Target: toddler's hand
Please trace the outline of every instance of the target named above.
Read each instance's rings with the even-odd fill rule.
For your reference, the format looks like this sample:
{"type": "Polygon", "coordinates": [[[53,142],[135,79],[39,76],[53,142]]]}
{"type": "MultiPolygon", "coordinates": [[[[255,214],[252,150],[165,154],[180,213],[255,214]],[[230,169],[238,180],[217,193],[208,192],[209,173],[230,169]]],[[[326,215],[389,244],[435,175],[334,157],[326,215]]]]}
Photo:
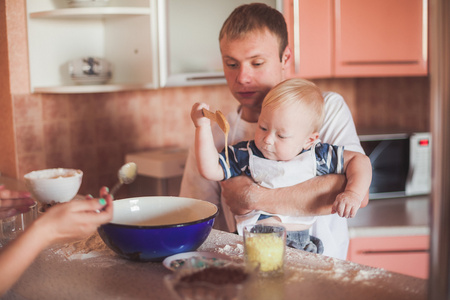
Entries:
{"type": "Polygon", "coordinates": [[[191,118],[195,126],[195,127],[199,127],[205,125],[211,124],[210,120],[206,118],[203,114],[202,109],[204,108],[209,109],[209,107],[207,104],[203,103],[195,103],[192,108],[191,113],[191,118]]]}
{"type": "Polygon", "coordinates": [[[332,209],[332,213],[337,213],[340,217],[351,218],[355,217],[358,210],[361,204],[362,197],[355,193],[351,191],[345,191],[339,194],[334,201],[332,209]]]}

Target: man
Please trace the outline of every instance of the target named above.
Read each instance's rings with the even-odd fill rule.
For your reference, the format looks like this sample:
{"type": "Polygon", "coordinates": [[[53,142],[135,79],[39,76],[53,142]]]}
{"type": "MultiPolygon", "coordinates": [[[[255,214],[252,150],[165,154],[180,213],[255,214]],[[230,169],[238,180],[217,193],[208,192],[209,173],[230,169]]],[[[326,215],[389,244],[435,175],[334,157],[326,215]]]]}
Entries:
{"type": "MultiPolygon", "coordinates": [[[[270,89],[283,80],[291,58],[291,53],[288,43],[286,23],[282,14],[268,5],[254,3],[236,8],[224,23],[219,36],[220,47],[226,80],[231,93],[241,106],[227,116],[230,126],[229,142],[233,144],[242,140],[250,140],[254,135],[263,99],[270,89]]],[[[180,192],[180,196],[190,197],[207,200],[223,207],[215,227],[224,230],[235,231],[234,218],[230,211],[238,215],[257,209],[280,214],[296,216],[305,216],[320,215],[310,234],[321,239],[324,244],[324,255],[345,259],[349,240],[346,220],[332,213],[332,204],[335,198],[345,187],[345,177],[341,175],[329,175],[317,177],[295,186],[277,189],[268,189],[260,187],[248,177],[240,176],[220,183],[204,180],[197,171],[194,151],[190,151],[187,161],[180,192]]],[[[323,141],[331,144],[344,145],[346,150],[362,152],[350,111],[340,95],[333,93],[324,93],[325,103],[325,120],[320,132],[323,141]]],[[[221,151],[224,146],[223,133],[218,131],[214,134],[216,147],[221,151]]],[[[368,197],[362,202],[362,207],[367,205],[368,197]]]]}

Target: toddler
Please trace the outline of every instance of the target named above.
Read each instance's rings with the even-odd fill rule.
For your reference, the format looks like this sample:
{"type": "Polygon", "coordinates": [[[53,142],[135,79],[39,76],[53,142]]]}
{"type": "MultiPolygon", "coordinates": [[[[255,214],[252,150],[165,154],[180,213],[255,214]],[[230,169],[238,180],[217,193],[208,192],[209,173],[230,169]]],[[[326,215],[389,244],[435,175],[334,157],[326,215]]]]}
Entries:
{"type": "MultiPolygon", "coordinates": [[[[205,103],[195,103],[190,115],[196,128],[195,135],[195,153],[200,174],[208,180],[220,181],[244,174],[252,177],[255,182],[266,188],[280,188],[297,184],[315,176],[333,173],[345,173],[347,181],[345,190],[336,197],[332,209],[342,217],[354,217],[370,185],[372,172],[369,158],[361,153],[344,150],[342,146],[320,143],[318,132],[323,120],[323,111],[324,101],[321,92],[315,84],[303,79],[290,79],[280,83],[271,90],[264,99],[254,140],[241,142],[229,147],[229,167],[226,161],[225,152],[218,153],[214,145],[210,122],[202,113],[202,108],[209,108],[205,103]]],[[[282,223],[287,229],[287,245],[310,252],[323,253],[323,246],[319,239],[309,236],[309,229],[317,217],[304,217],[275,214],[259,210],[255,210],[243,215],[235,216],[238,233],[242,235],[244,225],[259,223],[282,223]]]]}

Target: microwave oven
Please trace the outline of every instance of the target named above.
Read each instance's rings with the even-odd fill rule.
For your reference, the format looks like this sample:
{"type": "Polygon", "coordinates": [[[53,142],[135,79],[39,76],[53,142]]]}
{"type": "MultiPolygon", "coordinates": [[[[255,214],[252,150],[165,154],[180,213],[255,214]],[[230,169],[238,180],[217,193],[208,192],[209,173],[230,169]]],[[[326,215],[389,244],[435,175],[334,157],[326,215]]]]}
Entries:
{"type": "Polygon", "coordinates": [[[400,197],[429,194],[431,189],[431,134],[427,132],[421,132],[418,133],[378,134],[372,135],[359,135],[361,145],[372,164],[372,180],[369,192],[369,199],[376,199],[400,197]]]}

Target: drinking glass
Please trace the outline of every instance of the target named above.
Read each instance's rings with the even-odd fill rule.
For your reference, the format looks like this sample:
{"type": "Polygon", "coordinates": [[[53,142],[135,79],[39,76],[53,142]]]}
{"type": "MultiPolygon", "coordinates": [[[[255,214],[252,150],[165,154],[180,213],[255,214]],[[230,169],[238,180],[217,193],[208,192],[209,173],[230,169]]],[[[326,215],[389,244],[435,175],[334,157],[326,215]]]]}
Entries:
{"type": "Polygon", "coordinates": [[[1,227],[2,242],[5,244],[14,239],[27,228],[28,228],[31,223],[36,219],[37,215],[37,203],[36,203],[30,207],[29,211],[4,219],[0,221],[1,227]]]}
{"type": "Polygon", "coordinates": [[[284,271],[284,266],[286,246],[286,229],[280,225],[257,224],[253,225],[248,225],[244,227],[244,249],[246,265],[251,269],[257,269],[259,274],[265,277],[269,277],[281,275],[284,271]]]}

